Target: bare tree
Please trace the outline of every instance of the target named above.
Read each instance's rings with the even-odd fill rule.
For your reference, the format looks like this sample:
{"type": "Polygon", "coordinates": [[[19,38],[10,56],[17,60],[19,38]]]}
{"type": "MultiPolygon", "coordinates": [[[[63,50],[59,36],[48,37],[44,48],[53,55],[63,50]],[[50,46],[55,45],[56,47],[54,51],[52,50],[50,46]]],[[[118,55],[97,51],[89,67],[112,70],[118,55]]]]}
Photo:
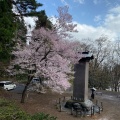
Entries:
{"type": "Polygon", "coordinates": [[[94,57],[94,60],[90,62],[90,71],[89,84],[90,86],[94,86],[99,88],[103,88],[107,86],[105,84],[109,83],[106,80],[105,82],[108,72],[105,71],[109,71],[106,68],[106,66],[104,66],[106,62],[109,55],[111,45],[110,42],[107,37],[103,36],[99,38],[95,40],[88,39],[84,40],[83,44],[82,45],[83,50],[87,51],[91,51],[89,52],[93,53],[94,57]],[[106,76],[105,74],[106,72],[106,76]]]}

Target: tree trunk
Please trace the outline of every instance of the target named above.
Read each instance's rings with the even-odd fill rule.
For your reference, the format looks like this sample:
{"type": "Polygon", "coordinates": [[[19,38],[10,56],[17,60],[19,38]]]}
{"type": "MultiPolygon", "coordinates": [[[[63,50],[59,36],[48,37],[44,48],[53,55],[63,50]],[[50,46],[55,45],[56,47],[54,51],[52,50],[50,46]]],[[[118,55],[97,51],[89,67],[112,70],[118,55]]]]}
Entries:
{"type": "Polygon", "coordinates": [[[28,80],[22,93],[21,103],[24,103],[25,101],[26,94],[27,88],[33,78],[33,76],[28,76],[28,80]]]}

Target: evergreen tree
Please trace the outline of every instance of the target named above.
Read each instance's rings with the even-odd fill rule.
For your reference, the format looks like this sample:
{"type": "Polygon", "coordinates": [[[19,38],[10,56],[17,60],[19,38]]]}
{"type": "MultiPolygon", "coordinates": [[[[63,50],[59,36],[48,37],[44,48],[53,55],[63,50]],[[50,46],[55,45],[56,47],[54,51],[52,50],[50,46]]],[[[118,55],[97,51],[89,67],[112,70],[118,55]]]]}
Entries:
{"type": "Polygon", "coordinates": [[[9,62],[11,58],[11,53],[16,45],[17,42],[22,42],[24,45],[26,42],[26,37],[27,29],[24,22],[24,17],[38,17],[37,25],[38,24],[39,24],[38,27],[44,27],[48,26],[50,28],[51,23],[50,22],[48,19],[44,10],[42,11],[37,11],[37,8],[43,5],[41,3],[37,3],[36,0],[0,0],[0,67],[0,71],[3,70],[3,69],[6,64],[7,62],[9,65],[9,62]],[[15,9],[13,11],[13,5],[15,9]],[[3,64],[4,62],[5,64],[3,64]]]}
{"type": "Polygon", "coordinates": [[[9,0],[3,0],[1,1],[0,2],[0,61],[4,61],[9,59],[11,50],[12,50],[12,48],[14,45],[14,41],[12,40],[14,36],[15,28],[15,20],[13,16],[11,15],[13,14],[12,11],[12,4],[9,4],[9,0]]]}
{"type": "Polygon", "coordinates": [[[52,25],[51,21],[49,21],[47,16],[44,10],[42,10],[38,16],[38,20],[36,22],[36,29],[39,28],[43,27],[47,28],[52,29],[52,25]]]}

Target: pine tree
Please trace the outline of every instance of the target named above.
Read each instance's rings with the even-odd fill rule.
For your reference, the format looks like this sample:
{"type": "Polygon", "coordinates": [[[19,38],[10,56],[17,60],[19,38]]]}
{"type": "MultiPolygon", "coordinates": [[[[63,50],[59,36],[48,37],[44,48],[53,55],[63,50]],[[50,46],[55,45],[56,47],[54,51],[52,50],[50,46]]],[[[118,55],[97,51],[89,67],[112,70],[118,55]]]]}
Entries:
{"type": "Polygon", "coordinates": [[[13,5],[9,4],[9,0],[4,0],[0,1],[0,61],[4,61],[9,59],[11,50],[12,50],[12,48],[14,45],[14,41],[12,40],[14,36],[15,28],[15,22],[14,22],[15,20],[13,16],[11,15],[13,14],[12,11],[12,6],[13,5]]]}
{"type": "MultiPolygon", "coordinates": [[[[37,8],[42,6],[42,4],[41,3],[37,3],[36,0],[0,0],[0,67],[0,71],[3,70],[4,66],[3,68],[4,64],[2,63],[5,63],[5,67],[7,62],[9,65],[9,62],[11,58],[11,54],[13,50],[16,45],[17,42],[22,42],[24,44],[26,43],[27,37],[26,38],[27,29],[24,22],[24,17],[38,17],[39,23],[38,27],[42,26],[41,27],[47,26],[46,25],[51,22],[49,21],[48,20],[45,11],[38,11],[37,8]],[[15,9],[13,11],[13,5],[15,9]],[[43,19],[40,19],[41,18],[43,19]]],[[[49,26],[50,28],[50,23],[49,26]]]]}
{"type": "Polygon", "coordinates": [[[51,20],[50,22],[44,10],[42,10],[38,16],[38,20],[36,22],[36,29],[43,27],[47,28],[52,29],[52,25],[51,20]]]}

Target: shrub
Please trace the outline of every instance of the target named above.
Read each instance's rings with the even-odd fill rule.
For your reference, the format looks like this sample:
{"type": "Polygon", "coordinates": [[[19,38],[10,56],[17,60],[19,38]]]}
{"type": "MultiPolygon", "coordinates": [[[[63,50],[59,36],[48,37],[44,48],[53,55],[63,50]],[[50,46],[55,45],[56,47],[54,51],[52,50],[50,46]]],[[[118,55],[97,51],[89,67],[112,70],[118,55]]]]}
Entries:
{"type": "Polygon", "coordinates": [[[37,113],[31,117],[31,120],[56,120],[57,118],[53,116],[48,115],[50,114],[41,113],[37,113]]]}

